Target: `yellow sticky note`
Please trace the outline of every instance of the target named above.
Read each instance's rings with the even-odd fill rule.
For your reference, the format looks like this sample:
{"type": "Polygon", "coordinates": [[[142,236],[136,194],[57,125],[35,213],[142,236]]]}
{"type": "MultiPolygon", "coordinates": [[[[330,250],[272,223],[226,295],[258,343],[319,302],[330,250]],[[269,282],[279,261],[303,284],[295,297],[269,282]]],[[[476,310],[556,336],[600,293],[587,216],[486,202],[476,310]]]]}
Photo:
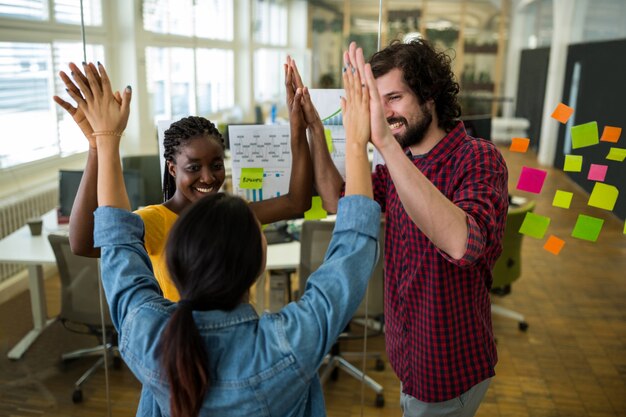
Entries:
{"type": "Polygon", "coordinates": [[[618,127],[609,126],[605,126],[603,132],[602,136],[600,139],[600,141],[610,142],[615,143],[617,143],[621,134],[622,128],[618,127]]]}
{"type": "Polygon", "coordinates": [[[241,173],[239,185],[240,189],[261,189],[263,185],[264,168],[242,168],[241,173]]]}
{"type": "Polygon", "coordinates": [[[615,186],[599,182],[596,182],[592,191],[587,205],[591,206],[596,207],[611,211],[614,207],[618,197],[619,191],[615,186]]]}
{"type": "Polygon", "coordinates": [[[512,141],[509,150],[513,152],[518,152],[522,153],[526,152],[529,146],[530,139],[528,138],[512,138],[512,141]]]}
{"type": "Polygon", "coordinates": [[[611,147],[606,159],[611,160],[622,162],[623,162],[626,157],[626,149],[622,148],[617,148],[611,147]]]}
{"type": "Polygon", "coordinates": [[[310,209],[304,213],[304,220],[315,220],[322,219],[327,217],[327,213],[322,207],[322,202],[321,197],[317,196],[312,196],[312,202],[311,209],[310,209]]]}
{"type": "Polygon", "coordinates": [[[554,197],[552,205],[556,207],[565,208],[565,209],[569,209],[573,197],[573,193],[560,190],[557,190],[554,197]]]}
{"type": "Polygon", "coordinates": [[[330,129],[324,129],[324,132],[327,146],[330,153],[334,152],[333,151],[333,147],[332,136],[330,129]]]}
{"type": "Polygon", "coordinates": [[[583,157],[582,155],[565,155],[564,167],[563,170],[570,172],[581,172],[582,169],[583,157]]]}
{"type": "Polygon", "coordinates": [[[573,113],[574,109],[562,103],[559,103],[553,112],[551,116],[553,118],[557,120],[561,123],[565,124],[573,113]]]}
{"type": "Polygon", "coordinates": [[[564,240],[560,239],[553,235],[551,235],[546,242],[543,247],[545,250],[555,255],[558,255],[563,247],[565,243],[564,240]]]}

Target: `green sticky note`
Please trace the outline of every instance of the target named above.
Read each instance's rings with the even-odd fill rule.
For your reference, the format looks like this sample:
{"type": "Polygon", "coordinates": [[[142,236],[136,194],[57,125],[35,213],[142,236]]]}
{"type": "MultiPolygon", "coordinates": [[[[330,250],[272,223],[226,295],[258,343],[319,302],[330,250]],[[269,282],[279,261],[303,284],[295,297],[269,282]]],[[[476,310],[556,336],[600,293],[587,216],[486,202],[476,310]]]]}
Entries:
{"type": "Polygon", "coordinates": [[[560,190],[557,190],[554,197],[552,205],[556,207],[565,208],[565,209],[569,209],[573,197],[573,193],[560,190]]]}
{"type": "Polygon", "coordinates": [[[622,148],[617,148],[611,147],[606,159],[622,162],[623,162],[626,157],[626,149],[622,148]]]}
{"type": "Polygon", "coordinates": [[[539,239],[542,239],[544,236],[550,223],[550,218],[548,217],[537,215],[531,212],[527,213],[521,226],[519,230],[520,233],[539,239]]]}
{"type": "Polygon", "coordinates": [[[239,185],[240,189],[261,189],[263,185],[263,180],[264,168],[242,168],[241,173],[239,185]]]}
{"type": "Polygon", "coordinates": [[[310,209],[304,213],[304,220],[317,220],[322,219],[327,217],[327,213],[322,207],[322,202],[321,197],[317,196],[312,196],[312,205],[310,209]]]}
{"type": "Polygon", "coordinates": [[[573,172],[581,172],[582,169],[583,157],[582,155],[565,155],[565,159],[563,171],[573,172]]]}
{"type": "Polygon", "coordinates": [[[330,129],[324,129],[324,132],[327,146],[330,153],[334,152],[333,151],[333,147],[332,136],[330,129]]]}
{"type": "Polygon", "coordinates": [[[625,221],[623,233],[626,234],[626,223],[625,221]]]}
{"type": "Polygon", "coordinates": [[[611,211],[614,207],[618,197],[619,191],[615,186],[599,182],[596,182],[592,191],[587,205],[591,206],[596,207],[611,211]]]}
{"type": "Polygon", "coordinates": [[[599,143],[599,138],[598,131],[597,122],[591,122],[580,125],[574,126],[571,128],[572,148],[575,149],[591,146],[599,143]]]}
{"type": "Polygon", "coordinates": [[[602,228],[604,220],[597,218],[580,214],[578,217],[577,221],[571,234],[571,236],[576,238],[595,242],[597,239],[602,228]]]}

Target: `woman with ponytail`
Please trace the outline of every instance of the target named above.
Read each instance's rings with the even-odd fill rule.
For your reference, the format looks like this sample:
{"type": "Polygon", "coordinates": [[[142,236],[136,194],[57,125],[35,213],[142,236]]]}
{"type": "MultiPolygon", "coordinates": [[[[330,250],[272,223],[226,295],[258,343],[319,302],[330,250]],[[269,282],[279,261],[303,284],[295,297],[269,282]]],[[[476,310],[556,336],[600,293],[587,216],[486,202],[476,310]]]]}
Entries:
{"type": "Polygon", "coordinates": [[[81,91],[70,93],[94,130],[98,150],[97,207],[95,214],[94,243],[101,251],[101,275],[113,322],[119,333],[119,346],[122,357],[143,386],[137,415],[182,417],[215,416],[322,416],[326,414],[318,370],[325,356],[361,302],[377,256],[380,207],[373,200],[367,145],[369,134],[369,89],[361,80],[364,64],[362,51],[350,49],[350,62],[358,63],[358,70],[344,71],[345,97],[342,102],[346,140],[346,195],[339,200],[336,224],[324,263],[310,276],[301,300],[287,304],[277,313],[259,316],[248,302],[249,289],[264,270],[267,245],[259,223],[250,205],[238,197],[217,193],[200,198],[180,215],[170,232],[166,247],[166,265],[181,298],[177,304],[162,297],[143,243],[144,224],[138,215],[129,211],[130,206],[124,185],[119,153],[120,138],[128,120],[130,97],[129,87],[116,100],[104,67],[85,66],[86,78],[74,77],[81,91]]]}
{"type": "MultiPolygon", "coordinates": [[[[180,214],[190,205],[207,194],[217,193],[224,183],[226,175],[224,163],[224,139],[214,124],[204,117],[190,116],[173,123],[164,133],[164,154],[165,162],[163,184],[164,203],[141,208],[136,211],[145,223],[144,243],[152,263],[156,278],[165,297],[173,301],[178,301],[180,296],[167,271],[164,255],[165,242],[172,226],[180,214]]],[[[312,108],[309,97],[303,97],[301,80],[294,62],[289,56],[285,65],[285,79],[291,136],[292,166],[288,193],[278,197],[250,203],[250,207],[262,224],[300,217],[310,208],[312,193],[312,164],[306,134],[307,122],[301,108],[301,103],[312,108]]],[[[86,165],[70,216],[70,245],[75,254],[92,257],[100,257],[100,250],[93,245],[93,213],[97,206],[96,182],[98,167],[96,139],[91,125],[79,106],[75,107],[55,95],[54,100],[70,114],[90,143],[86,165]]],[[[78,95],[79,90],[66,73],[61,71],[60,75],[68,90],[78,95]]],[[[87,80],[76,65],[70,64],[72,76],[85,84],[87,80]]],[[[96,72],[96,67],[90,63],[91,72],[96,72]]],[[[120,102],[121,98],[114,95],[115,101],[120,102]]],[[[204,232],[212,234],[210,226],[204,232]]]]}

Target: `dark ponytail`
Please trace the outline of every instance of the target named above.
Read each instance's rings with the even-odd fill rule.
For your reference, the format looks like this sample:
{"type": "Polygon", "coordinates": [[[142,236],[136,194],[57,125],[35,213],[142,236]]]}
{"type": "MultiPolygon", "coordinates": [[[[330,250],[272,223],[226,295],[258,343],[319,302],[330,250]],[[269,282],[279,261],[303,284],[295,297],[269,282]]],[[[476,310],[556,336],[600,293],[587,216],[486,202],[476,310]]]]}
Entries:
{"type": "Polygon", "coordinates": [[[181,301],[173,314],[161,339],[163,363],[170,386],[171,417],[193,417],[197,416],[210,383],[207,352],[194,321],[192,311],[217,310],[229,311],[241,304],[244,296],[262,271],[263,254],[261,233],[258,222],[247,203],[241,198],[220,193],[204,196],[185,210],[171,229],[166,247],[166,261],[169,273],[181,296],[181,301]]]}

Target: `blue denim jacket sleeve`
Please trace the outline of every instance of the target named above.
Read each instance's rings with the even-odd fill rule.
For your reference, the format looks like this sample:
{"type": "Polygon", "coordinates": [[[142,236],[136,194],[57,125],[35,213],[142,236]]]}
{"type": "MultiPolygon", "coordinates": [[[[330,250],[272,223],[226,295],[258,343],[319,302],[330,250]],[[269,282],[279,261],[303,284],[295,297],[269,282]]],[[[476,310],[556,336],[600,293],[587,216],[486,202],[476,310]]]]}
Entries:
{"type": "Polygon", "coordinates": [[[305,373],[310,376],[316,372],[324,357],[345,327],[363,299],[367,285],[378,256],[378,238],[380,222],[380,206],[370,198],[356,195],[340,198],[334,232],[323,264],[308,278],[304,293],[298,302],[289,304],[281,310],[280,314],[285,337],[305,373]]]}
{"type": "Polygon", "coordinates": [[[166,302],[160,294],[160,290],[153,273],[151,262],[147,254],[143,243],[144,225],[140,217],[135,214],[125,210],[109,207],[99,207],[95,212],[94,245],[101,248],[101,273],[103,285],[110,310],[112,322],[120,334],[120,338],[128,337],[122,333],[124,319],[138,307],[149,301],[166,302]]]}

